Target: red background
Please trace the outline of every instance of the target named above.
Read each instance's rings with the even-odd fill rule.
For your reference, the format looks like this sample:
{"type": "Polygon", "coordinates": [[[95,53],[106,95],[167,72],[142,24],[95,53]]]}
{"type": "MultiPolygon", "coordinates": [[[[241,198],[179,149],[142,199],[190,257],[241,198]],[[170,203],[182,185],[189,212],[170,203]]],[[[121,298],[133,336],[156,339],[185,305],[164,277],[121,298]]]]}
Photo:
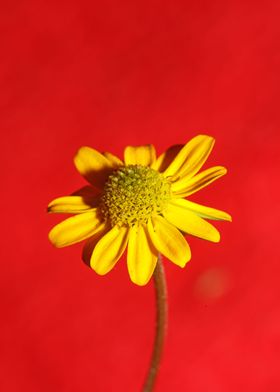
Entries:
{"type": "Polygon", "coordinates": [[[49,229],[62,218],[45,214],[46,205],[53,198],[70,193],[85,184],[73,167],[72,158],[79,146],[87,145],[121,155],[126,144],[154,143],[159,153],[172,144],[183,143],[198,133],[207,133],[216,137],[216,146],[206,166],[221,164],[229,168],[229,174],[191,199],[231,212],[234,223],[217,223],[223,237],[219,245],[189,237],[193,255],[192,260],[183,271],[165,260],[169,291],[170,322],[165,351],[156,391],[223,392],[227,391],[272,392],[280,390],[279,359],[280,347],[279,280],[279,198],[276,206],[279,175],[279,1],[125,1],[6,1],[1,12],[1,169],[2,229],[1,262],[0,389],[4,391],[79,392],[139,391],[149,362],[154,331],[154,307],[153,286],[137,287],[129,281],[124,259],[107,277],[99,277],[80,261],[81,245],[57,250],[46,240],[49,229]]]}

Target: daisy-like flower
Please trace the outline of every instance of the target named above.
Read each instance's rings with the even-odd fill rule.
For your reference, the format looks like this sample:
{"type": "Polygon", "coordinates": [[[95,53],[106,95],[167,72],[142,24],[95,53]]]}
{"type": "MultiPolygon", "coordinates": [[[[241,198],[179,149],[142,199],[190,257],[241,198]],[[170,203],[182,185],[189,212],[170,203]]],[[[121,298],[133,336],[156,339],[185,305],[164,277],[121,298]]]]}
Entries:
{"type": "Polygon", "coordinates": [[[127,248],[127,260],[128,270],[131,280],[138,285],[146,285],[153,273],[160,253],[180,267],[184,267],[191,257],[190,248],[184,236],[186,233],[208,241],[219,242],[220,235],[217,229],[205,219],[231,221],[230,215],[222,211],[192,202],[187,198],[227,173],[223,166],[212,167],[204,171],[200,171],[214,145],[214,138],[204,135],[197,135],[185,145],[173,146],[157,158],[154,146],[150,145],[136,147],[128,146],[124,152],[124,162],[110,153],[101,153],[89,147],[81,147],[73,160],[79,173],[91,184],[69,196],[61,197],[54,200],[48,205],[48,211],[56,213],[69,213],[74,215],[55,226],[49,233],[49,239],[55,247],[63,247],[86,240],[83,250],[83,260],[100,275],[107,274],[114,266],[127,248]]]}

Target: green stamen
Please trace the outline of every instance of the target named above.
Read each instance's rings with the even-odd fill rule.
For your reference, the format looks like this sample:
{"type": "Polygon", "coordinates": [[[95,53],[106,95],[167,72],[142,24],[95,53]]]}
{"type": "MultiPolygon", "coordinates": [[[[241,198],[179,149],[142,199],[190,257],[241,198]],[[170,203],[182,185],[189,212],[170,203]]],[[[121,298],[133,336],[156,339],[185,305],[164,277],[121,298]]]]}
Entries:
{"type": "Polygon", "coordinates": [[[167,203],[171,197],[171,189],[170,184],[166,178],[156,171],[150,168],[139,165],[128,165],[130,166],[122,167],[110,175],[104,187],[104,192],[102,197],[101,210],[106,220],[109,220],[112,226],[117,225],[127,225],[132,226],[137,223],[147,223],[148,219],[154,215],[162,213],[167,203]]]}

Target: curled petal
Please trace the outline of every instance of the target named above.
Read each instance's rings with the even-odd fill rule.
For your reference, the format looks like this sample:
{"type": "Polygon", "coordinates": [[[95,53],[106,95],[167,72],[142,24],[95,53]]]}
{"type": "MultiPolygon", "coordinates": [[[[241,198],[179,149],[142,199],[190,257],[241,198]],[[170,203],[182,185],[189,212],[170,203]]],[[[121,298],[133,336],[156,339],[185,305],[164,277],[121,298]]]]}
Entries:
{"type": "Polygon", "coordinates": [[[134,146],[129,146],[125,148],[124,155],[124,160],[126,165],[135,165],[150,166],[155,162],[156,158],[156,154],[154,146],[150,144],[151,145],[140,146],[132,147],[134,146]]]}
{"type": "Polygon", "coordinates": [[[213,182],[227,173],[227,168],[220,166],[217,166],[210,168],[199,173],[193,177],[189,179],[190,178],[184,178],[171,184],[171,188],[173,193],[175,197],[179,197],[181,198],[189,196],[194,193],[207,186],[213,182]]]}
{"type": "Polygon", "coordinates": [[[77,214],[85,212],[91,210],[98,205],[98,199],[95,199],[97,198],[85,200],[83,197],[79,196],[64,196],[66,197],[61,197],[54,200],[48,205],[48,212],[55,213],[70,213],[77,214]]]}
{"type": "Polygon", "coordinates": [[[181,199],[176,199],[172,200],[172,204],[173,204],[192,212],[203,218],[207,219],[216,220],[228,221],[232,221],[231,216],[227,213],[223,211],[192,202],[188,200],[183,199],[179,198],[181,199]]]}

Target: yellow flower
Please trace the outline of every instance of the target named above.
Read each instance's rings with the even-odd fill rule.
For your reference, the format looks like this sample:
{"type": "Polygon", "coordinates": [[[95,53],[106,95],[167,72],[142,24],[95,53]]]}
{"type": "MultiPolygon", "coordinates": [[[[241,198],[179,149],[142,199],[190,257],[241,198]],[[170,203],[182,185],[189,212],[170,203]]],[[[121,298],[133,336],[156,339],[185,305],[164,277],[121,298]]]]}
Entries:
{"type": "Polygon", "coordinates": [[[209,155],[214,145],[214,138],[204,135],[197,135],[185,145],[173,146],[157,158],[154,146],[150,145],[137,147],[127,146],[124,152],[124,162],[110,153],[101,153],[89,147],[81,147],[73,160],[79,172],[90,184],[72,195],[55,199],[48,206],[48,212],[76,214],[53,227],[49,234],[50,241],[57,247],[64,247],[87,239],[83,251],[83,259],[100,275],[107,274],[114,266],[127,248],[127,264],[131,280],[138,285],[144,285],[150,280],[157,262],[159,252],[182,268],[191,258],[190,248],[183,234],[189,234],[213,242],[219,242],[220,238],[219,231],[204,219],[232,221],[230,215],[222,211],[195,203],[186,198],[225,174],[227,170],[221,166],[216,166],[200,172],[199,171],[209,155]]]}

